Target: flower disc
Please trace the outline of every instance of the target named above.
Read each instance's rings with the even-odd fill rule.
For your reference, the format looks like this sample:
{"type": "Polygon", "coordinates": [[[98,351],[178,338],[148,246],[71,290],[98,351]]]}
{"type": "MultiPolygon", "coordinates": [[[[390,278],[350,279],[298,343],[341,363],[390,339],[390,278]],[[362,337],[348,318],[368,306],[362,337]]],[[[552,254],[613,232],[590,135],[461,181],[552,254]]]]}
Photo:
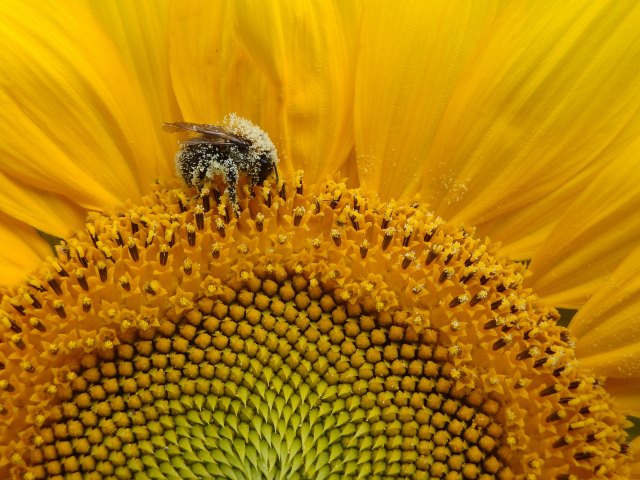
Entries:
{"type": "Polygon", "coordinates": [[[4,291],[2,320],[6,331],[0,347],[2,366],[2,472],[11,472],[14,478],[68,480],[135,479],[266,478],[355,479],[378,478],[447,479],[580,478],[624,476],[629,458],[621,427],[625,417],[609,409],[609,398],[599,381],[575,360],[571,335],[556,324],[557,312],[520,285],[529,271],[501,256],[497,246],[474,238],[472,230],[437,219],[424,205],[383,204],[332,180],[307,189],[299,172],[292,185],[266,185],[240,195],[241,214],[237,218],[215,183],[200,191],[159,185],[139,206],[128,204],[91,217],[86,229],[58,247],[58,255],[17,288],[4,291]]]}

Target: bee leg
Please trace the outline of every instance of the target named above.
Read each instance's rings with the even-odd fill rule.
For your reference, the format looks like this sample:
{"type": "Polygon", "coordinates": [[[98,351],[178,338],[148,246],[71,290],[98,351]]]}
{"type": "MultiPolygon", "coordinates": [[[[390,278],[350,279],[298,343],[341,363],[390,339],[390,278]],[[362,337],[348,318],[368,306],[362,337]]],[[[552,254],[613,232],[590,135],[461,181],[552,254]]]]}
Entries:
{"type": "Polygon", "coordinates": [[[225,193],[228,195],[230,203],[235,213],[239,216],[241,212],[238,202],[237,195],[237,188],[239,180],[239,173],[237,168],[234,163],[233,165],[228,165],[225,171],[224,179],[228,186],[227,187],[225,193]]]}

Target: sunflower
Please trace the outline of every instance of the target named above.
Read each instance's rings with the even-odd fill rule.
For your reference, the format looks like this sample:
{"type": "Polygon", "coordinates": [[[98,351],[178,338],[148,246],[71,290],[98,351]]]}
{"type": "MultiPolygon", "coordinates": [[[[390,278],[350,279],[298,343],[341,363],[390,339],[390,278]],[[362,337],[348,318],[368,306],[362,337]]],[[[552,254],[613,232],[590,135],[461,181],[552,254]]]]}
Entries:
{"type": "Polygon", "coordinates": [[[640,145],[640,6],[632,2],[308,2],[69,2],[1,2],[0,125],[0,196],[2,283],[0,363],[0,477],[27,480],[266,478],[557,479],[638,478],[635,444],[626,442],[627,415],[639,416],[640,195],[637,186],[640,145]],[[162,122],[222,123],[225,117],[266,131],[278,150],[280,177],[255,186],[241,177],[237,208],[219,171],[208,170],[201,188],[188,187],[173,175],[177,140],[161,131],[162,122]],[[577,310],[567,329],[559,324],[558,309],[577,310]],[[56,238],[55,255],[43,237],[56,238]]]}

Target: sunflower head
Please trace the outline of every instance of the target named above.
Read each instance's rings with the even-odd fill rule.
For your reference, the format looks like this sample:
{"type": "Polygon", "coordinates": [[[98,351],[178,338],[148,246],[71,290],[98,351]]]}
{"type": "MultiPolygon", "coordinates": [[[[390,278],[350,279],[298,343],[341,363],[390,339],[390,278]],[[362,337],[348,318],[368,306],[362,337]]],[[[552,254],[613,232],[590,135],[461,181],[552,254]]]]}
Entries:
{"type": "Polygon", "coordinates": [[[290,184],[267,183],[240,195],[237,216],[215,178],[202,191],[161,182],[140,205],[126,203],[89,218],[87,228],[59,246],[57,259],[52,258],[22,285],[3,291],[3,323],[11,335],[0,347],[8,361],[3,406],[8,439],[3,450],[3,468],[21,479],[246,478],[365,478],[390,477],[466,479],[513,478],[578,478],[624,470],[628,446],[620,442],[623,418],[609,408],[609,398],[597,379],[574,359],[572,335],[557,324],[558,314],[521,285],[529,273],[521,263],[509,262],[491,242],[474,239],[472,229],[443,221],[422,205],[379,201],[332,179],[306,189],[300,172],[290,184]]]}
{"type": "Polygon", "coordinates": [[[0,288],[0,478],[27,480],[174,480],[212,478],[527,480],[623,479],[637,474],[623,413],[638,413],[638,321],[640,202],[637,185],[640,124],[639,5],[633,2],[569,0],[555,6],[532,2],[207,2],[24,2],[0,1],[0,103],[0,255],[4,286],[0,288]],[[167,126],[187,134],[176,155],[176,139],[157,128],[163,120],[189,119],[167,126]],[[555,307],[580,308],[567,330],[559,325],[555,307]],[[35,229],[60,237],[54,255],[35,229]],[[175,155],[179,179],[171,181],[175,155]]]}

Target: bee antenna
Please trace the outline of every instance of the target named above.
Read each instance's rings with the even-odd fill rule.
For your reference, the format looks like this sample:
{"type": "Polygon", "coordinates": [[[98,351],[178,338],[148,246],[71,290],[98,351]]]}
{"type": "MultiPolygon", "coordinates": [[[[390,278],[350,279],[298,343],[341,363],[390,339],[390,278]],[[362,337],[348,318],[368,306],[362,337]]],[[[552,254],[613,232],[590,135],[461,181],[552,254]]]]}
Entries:
{"type": "Polygon", "coordinates": [[[274,163],[274,168],[276,176],[277,185],[279,185],[279,177],[277,167],[274,163]]]}

